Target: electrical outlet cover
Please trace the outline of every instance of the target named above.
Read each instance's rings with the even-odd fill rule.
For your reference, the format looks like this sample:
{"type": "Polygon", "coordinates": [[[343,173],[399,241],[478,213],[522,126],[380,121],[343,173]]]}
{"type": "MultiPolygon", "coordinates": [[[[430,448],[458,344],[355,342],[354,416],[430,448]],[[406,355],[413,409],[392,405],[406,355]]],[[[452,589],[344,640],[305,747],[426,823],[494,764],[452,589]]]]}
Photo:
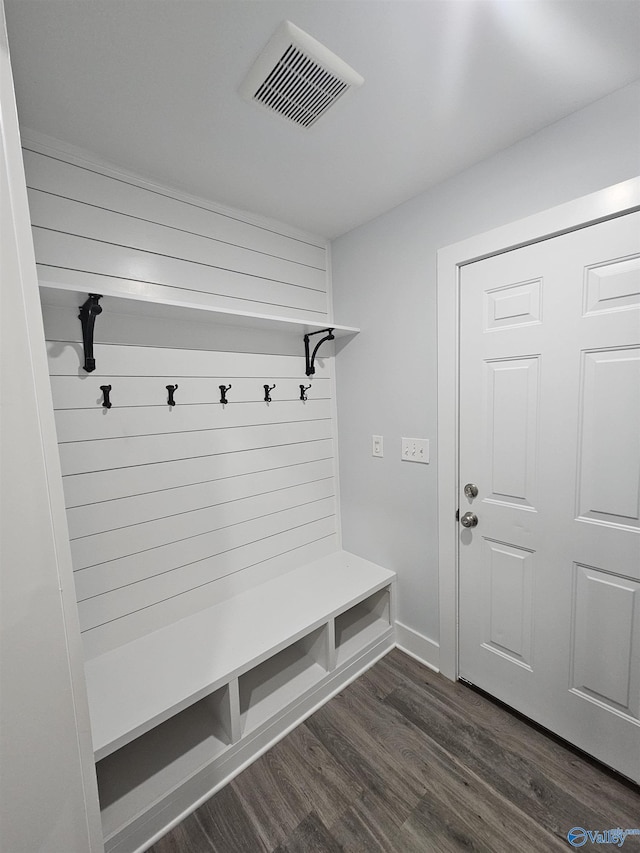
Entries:
{"type": "Polygon", "coordinates": [[[402,437],[401,455],[402,461],[410,461],[424,464],[428,464],[430,460],[429,453],[429,439],[406,438],[402,437]]]}

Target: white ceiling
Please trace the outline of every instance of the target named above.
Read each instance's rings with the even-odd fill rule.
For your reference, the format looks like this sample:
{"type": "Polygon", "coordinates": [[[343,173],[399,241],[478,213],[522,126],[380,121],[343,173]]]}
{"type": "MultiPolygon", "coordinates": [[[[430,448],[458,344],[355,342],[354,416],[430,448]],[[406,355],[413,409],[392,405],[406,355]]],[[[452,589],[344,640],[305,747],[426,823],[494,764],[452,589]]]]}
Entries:
{"type": "Polygon", "coordinates": [[[347,231],[514,142],[640,77],[640,2],[634,0],[204,0],[4,0],[21,125],[78,146],[129,171],[215,201],[265,215],[330,238],[347,231]],[[287,18],[330,48],[365,78],[364,85],[339,103],[312,128],[306,131],[241,99],[237,90],[252,63],[280,22],[287,18]]]}

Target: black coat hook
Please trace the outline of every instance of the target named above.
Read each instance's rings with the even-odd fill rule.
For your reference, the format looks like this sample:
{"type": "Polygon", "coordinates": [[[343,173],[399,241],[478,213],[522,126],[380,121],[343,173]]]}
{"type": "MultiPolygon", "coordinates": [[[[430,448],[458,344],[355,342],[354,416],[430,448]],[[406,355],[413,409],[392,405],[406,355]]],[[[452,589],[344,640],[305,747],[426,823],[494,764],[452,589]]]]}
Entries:
{"type": "Polygon", "coordinates": [[[264,402],[268,403],[272,401],[272,399],[270,393],[276,386],[276,384],[270,386],[266,384],[262,387],[264,387],[264,402]]]}
{"type": "Polygon", "coordinates": [[[176,405],[174,398],[174,393],[178,388],[178,384],[173,385],[167,385],[166,388],[168,392],[168,400],[167,402],[170,407],[172,407],[176,405]]]}
{"type": "Polygon", "coordinates": [[[310,383],[307,387],[300,383],[300,400],[304,402],[308,400],[306,392],[313,386],[310,383]]]}
{"type": "Polygon", "coordinates": [[[226,395],[226,392],[232,388],[231,384],[227,385],[229,386],[221,385],[219,386],[220,394],[221,394],[220,401],[221,404],[227,404],[228,402],[226,395]]]}
{"type": "Polygon", "coordinates": [[[112,389],[112,385],[103,385],[99,387],[103,394],[103,402],[102,404],[103,408],[109,409],[113,406],[110,400],[110,392],[112,389]]]}

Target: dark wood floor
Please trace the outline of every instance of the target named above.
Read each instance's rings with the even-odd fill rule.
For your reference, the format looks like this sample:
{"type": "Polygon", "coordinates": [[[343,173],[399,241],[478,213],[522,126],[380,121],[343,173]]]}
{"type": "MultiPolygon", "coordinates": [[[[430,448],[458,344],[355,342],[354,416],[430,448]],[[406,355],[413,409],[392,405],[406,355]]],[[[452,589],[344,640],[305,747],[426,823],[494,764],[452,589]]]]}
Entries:
{"type": "MultiPolygon", "coordinates": [[[[257,853],[330,853],[334,851],[412,853],[459,851],[571,851],[566,832],[577,825],[589,830],[640,828],[640,789],[605,771],[472,689],[446,680],[395,650],[280,742],[152,848],[152,853],[257,853]]],[[[640,850],[640,836],[627,837],[623,849],[633,853],[640,850]]],[[[619,849],[588,843],[583,849],[619,849]]]]}

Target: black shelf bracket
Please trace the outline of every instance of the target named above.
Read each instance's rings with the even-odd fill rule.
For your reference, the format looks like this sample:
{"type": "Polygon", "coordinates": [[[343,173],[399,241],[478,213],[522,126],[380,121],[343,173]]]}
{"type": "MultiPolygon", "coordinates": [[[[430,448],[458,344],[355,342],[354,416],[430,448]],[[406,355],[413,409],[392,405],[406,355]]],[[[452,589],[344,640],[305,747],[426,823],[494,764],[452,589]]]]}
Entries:
{"type": "Polygon", "coordinates": [[[95,320],[96,316],[102,313],[102,308],[97,302],[103,297],[98,294],[88,294],[88,298],[80,308],[79,319],[81,320],[83,340],[84,356],[84,363],[83,367],[86,372],[93,372],[96,367],[95,360],[93,356],[94,330],[95,320]]]}
{"type": "Polygon", "coordinates": [[[311,333],[304,334],[304,336],[306,367],[306,375],[309,376],[315,374],[315,360],[318,349],[325,341],[334,340],[333,329],[333,327],[311,333]],[[310,354],[310,337],[319,334],[326,334],[316,345],[311,355],[310,354]]]}

